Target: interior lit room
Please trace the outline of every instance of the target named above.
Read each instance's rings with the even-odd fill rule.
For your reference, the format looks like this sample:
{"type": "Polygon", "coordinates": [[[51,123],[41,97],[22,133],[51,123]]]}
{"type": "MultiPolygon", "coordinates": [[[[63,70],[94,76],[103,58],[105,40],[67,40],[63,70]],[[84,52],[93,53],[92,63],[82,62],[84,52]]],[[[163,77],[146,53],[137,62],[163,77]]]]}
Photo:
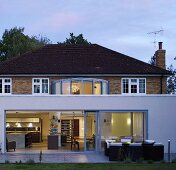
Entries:
{"type": "Polygon", "coordinates": [[[95,151],[98,147],[103,149],[104,141],[107,139],[114,139],[120,142],[121,139],[127,137],[131,138],[131,142],[142,142],[146,137],[146,114],[143,112],[101,112],[98,116],[96,121],[96,112],[72,111],[57,111],[53,112],[47,111],[44,112],[40,111],[7,111],[6,116],[6,139],[7,150],[11,151],[11,150],[15,149],[13,147],[14,140],[16,146],[15,150],[20,152],[33,151],[56,151],[63,152],[72,151],[76,152],[91,151],[95,151]],[[99,136],[101,136],[101,141],[99,137],[99,136]],[[101,148],[99,144],[99,143],[101,143],[101,148]]]}
{"type": "Polygon", "coordinates": [[[71,111],[43,112],[39,111],[35,112],[31,111],[6,111],[6,141],[7,148],[11,151],[10,145],[13,140],[16,144],[16,151],[34,151],[47,150],[70,151],[74,151],[78,152],[80,151],[84,151],[84,136],[85,126],[86,124],[86,145],[88,150],[95,150],[95,114],[92,112],[87,113],[86,119],[86,123],[85,123],[84,112],[80,111],[71,111]]]}
{"type": "Polygon", "coordinates": [[[119,142],[121,142],[121,139],[126,138],[130,138],[131,140],[131,142],[141,142],[145,140],[146,138],[146,113],[144,112],[103,112],[102,115],[102,124],[101,139],[103,144],[104,139],[113,139],[119,142]]]}

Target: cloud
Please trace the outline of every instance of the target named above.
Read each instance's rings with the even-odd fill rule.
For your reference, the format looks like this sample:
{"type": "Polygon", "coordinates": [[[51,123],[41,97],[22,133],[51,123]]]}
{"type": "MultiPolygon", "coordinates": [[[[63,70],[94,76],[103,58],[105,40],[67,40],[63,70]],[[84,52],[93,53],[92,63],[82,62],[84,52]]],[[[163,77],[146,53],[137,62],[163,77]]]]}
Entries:
{"type": "Polygon", "coordinates": [[[164,42],[164,46],[167,51],[167,56],[175,56],[175,51],[174,44],[176,44],[176,39],[173,39],[176,35],[175,27],[176,23],[176,0],[100,0],[73,0],[44,0],[32,0],[28,1],[20,0],[0,0],[0,23],[1,21],[0,33],[4,31],[5,28],[11,28],[15,26],[21,26],[25,27],[25,33],[29,35],[36,35],[40,34],[50,38],[52,42],[64,41],[67,36],[68,38],[70,31],[76,34],[82,33],[87,40],[93,43],[98,43],[111,49],[130,55],[134,56],[142,60],[151,56],[154,52],[153,43],[154,39],[154,35],[149,35],[146,33],[160,30],[162,26],[164,30],[163,35],[157,35],[156,40],[164,42]]]}
{"type": "Polygon", "coordinates": [[[55,14],[49,18],[47,18],[44,22],[44,24],[48,24],[49,27],[56,30],[57,29],[62,29],[66,27],[68,27],[74,25],[76,26],[81,20],[81,18],[79,16],[72,13],[67,14],[63,13],[58,13],[56,14],[55,14]]]}

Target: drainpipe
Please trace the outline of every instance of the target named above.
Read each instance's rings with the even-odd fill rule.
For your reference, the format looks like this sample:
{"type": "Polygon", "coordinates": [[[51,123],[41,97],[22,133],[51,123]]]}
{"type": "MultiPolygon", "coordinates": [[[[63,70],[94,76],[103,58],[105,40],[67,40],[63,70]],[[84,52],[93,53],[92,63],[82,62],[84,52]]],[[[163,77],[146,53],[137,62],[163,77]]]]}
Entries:
{"type": "Polygon", "coordinates": [[[163,90],[162,86],[163,82],[162,84],[163,78],[163,74],[161,75],[160,84],[160,94],[163,94],[162,90],[163,90]]]}

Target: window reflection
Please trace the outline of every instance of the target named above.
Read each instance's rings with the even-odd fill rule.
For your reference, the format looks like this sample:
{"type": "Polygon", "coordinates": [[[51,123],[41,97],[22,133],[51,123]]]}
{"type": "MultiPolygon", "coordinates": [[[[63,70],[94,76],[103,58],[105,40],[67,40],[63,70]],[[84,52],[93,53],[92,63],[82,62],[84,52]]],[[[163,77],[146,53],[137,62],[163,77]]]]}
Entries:
{"type": "Polygon", "coordinates": [[[70,94],[70,82],[68,81],[63,81],[62,84],[62,94],[70,94]]]}

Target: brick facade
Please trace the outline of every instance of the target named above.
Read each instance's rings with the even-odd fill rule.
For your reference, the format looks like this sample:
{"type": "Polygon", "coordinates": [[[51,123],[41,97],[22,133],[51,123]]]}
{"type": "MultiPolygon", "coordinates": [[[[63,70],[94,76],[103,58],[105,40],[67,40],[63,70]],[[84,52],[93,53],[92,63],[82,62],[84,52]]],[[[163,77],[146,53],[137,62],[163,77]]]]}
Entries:
{"type": "Polygon", "coordinates": [[[12,94],[31,94],[32,92],[32,78],[30,77],[12,77],[12,94]]]}
{"type": "Polygon", "coordinates": [[[166,94],[166,89],[167,91],[166,86],[166,82],[167,78],[166,77],[160,78],[162,77],[148,77],[147,80],[147,84],[146,82],[147,89],[146,87],[147,91],[147,94],[162,94],[166,94]],[[162,87],[161,89],[161,85],[162,83],[162,87]],[[162,93],[161,92],[162,90],[162,93]]]}
{"type": "MultiPolygon", "coordinates": [[[[33,77],[12,77],[12,94],[32,94],[32,78],[35,78],[33,77]]],[[[146,78],[146,93],[149,94],[161,94],[161,90],[162,90],[162,94],[166,94],[166,77],[163,77],[161,80],[161,77],[140,77],[142,78],[146,78]],[[162,84],[162,88],[161,89],[161,84],[162,84]],[[162,83],[161,82],[162,79],[162,83]]],[[[94,78],[103,79],[109,81],[110,90],[110,94],[121,94],[121,78],[125,78],[125,77],[92,77],[94,78]]],[[[50,94],[51,92],[51,82],[55,80],[63,79],[68,78],[72,78],[70,77],[49,77],[50,83],[50,94]]],[[[134,77],[137,78],[141,78],[139,77],[134,77]]],[[[40,76],[39,78],[41,78],[40,76]]]]}

